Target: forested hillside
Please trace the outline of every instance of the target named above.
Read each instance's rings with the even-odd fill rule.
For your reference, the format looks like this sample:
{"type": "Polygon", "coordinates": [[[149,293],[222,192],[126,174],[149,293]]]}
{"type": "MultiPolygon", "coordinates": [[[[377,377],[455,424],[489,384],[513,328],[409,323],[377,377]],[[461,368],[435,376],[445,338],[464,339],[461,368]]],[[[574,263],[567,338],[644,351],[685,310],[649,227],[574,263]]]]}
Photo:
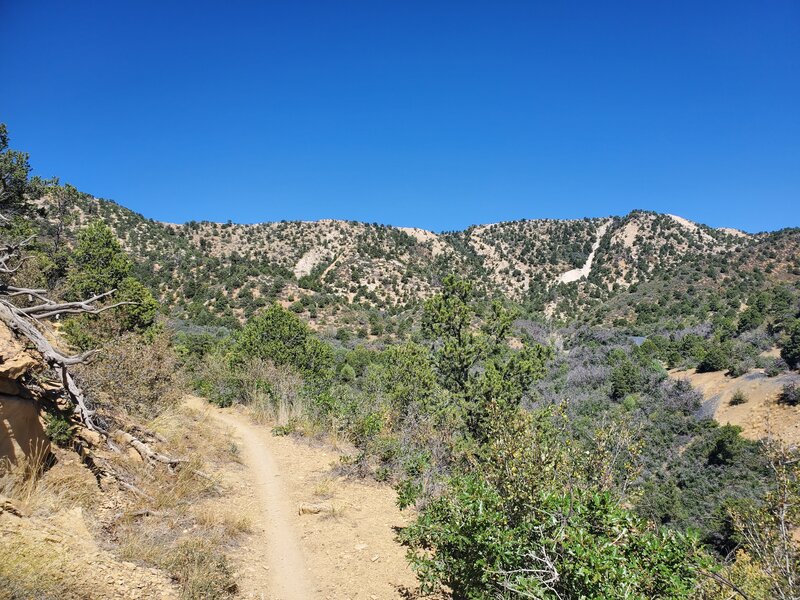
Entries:
{"type": "Polygon", "coordinates": [[[355,332],[376,322],[379,329],[407,331],[410,326],[402,317],[439,289],[443,276],[454,271],[463,275],[486,297],[501,297],[521,306],[530,315],[542,314],[560,321],[625,326],[644,333],[660,322],[677,328],[701,323],[726,310],[739,310],[753,293],[775,285],[796,283],[800,278],[800,231],[791,229],[752,235],[737,231],[714,229],[669,215],[637,211],[626,216],[571,221],[527,220],[472,227],[465,231],[437,234],[423,230],[344,221],[285,222],[248,225],[190,222],[179,226],[149,220],[115,203],[82,194],[73,189],[59,188],[39,200],[49,226],[68,236],[94,218],[110,225],[136,263],[137,272],[175,317],[196,323],[233,326],[276,299],[309,319],[319,328],[347,325],[355,332]],[[593,259],[585,273],[578,273],[591,254],[593,259]]]}
{"type": "MultiPolygon", "coordinates": [[[[193,392],[222,410],[237,407],[274,435],[336,443],[337,461],[314,467],[338,478],[391,486],[409,521],[395,533],[418,580],[419,590],[394,590],[405,595],[436,593],[455,599],[674,598],[694,600],[797,598],[800,593],[800,458],[791,426],[773,431],[717,421],[720,399],[703,396],[681,373],[712,374],[740,386],[725,402],[728,407],[752,403],[743,383],[769,379],[778,382],[761,408],[800,426],[800,229],[751,235],[706,227],[675,216],[636,211],[626,216],[572,221],[516,221],[444,233],[344,221],[284,222],[252,225],[156,222],[66,185],[30,177],[27,154],[11,150],[3,127],[0,148],[2,358],[0,408],[24,406],[49,454],[46,461],[18,448],[0,470],[1,509],[13,515],[15,531],[36,527],[30,506],[56,521],[63,506],[87,506],[113,562],[121,557],[153,570],[146,585],[192,598],[231,598],[238,584],[228,564],[249,527],[192,511],[196,502],[225,503],[227,491],[205,466],[230,471],[241,458],[235,442],[213,433],[196,413],[180,413],[181,397],[193,392]],[[88,476],[88,495],[103,494],[101,503],[71,498],[64,480],[52,479],[65,464],[88,476]],[[54,508],[35,504],[46,485],[58,489],[54,508]],[[178,458],[156,449],[178,449],[193,458],[178,458]]],[[[0,579],[20,598],[59,590],[59,572],[38,580],[21,562],[0,566],[0,579]]],[[[74,580],[62,597],[82,597],[74,580]]]]}

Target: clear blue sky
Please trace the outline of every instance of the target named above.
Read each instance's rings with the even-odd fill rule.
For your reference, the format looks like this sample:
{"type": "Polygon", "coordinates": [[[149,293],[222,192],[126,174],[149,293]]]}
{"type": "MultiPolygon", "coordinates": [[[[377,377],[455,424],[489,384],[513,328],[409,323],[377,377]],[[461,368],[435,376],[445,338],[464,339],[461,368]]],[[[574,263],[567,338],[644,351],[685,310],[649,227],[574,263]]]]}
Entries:
{"type": "Polygon", "coordinates": [[[179,222],[194,219],[246,222],[287,219],[346,218],[441,230],[517,218],[601,216],[642,208],[675,213],[716,226],[733,226],[752,231],[800,225],[800,4],[797,0],[574,2],[567,1],[473,2],[299,1],[266,2],[0,1],[0,54],[3,58],[0,119],[8,124],[14,147],[28,151],[37,174],[57,176],[87,192],[115,200],[152,218],[179,222]]]}

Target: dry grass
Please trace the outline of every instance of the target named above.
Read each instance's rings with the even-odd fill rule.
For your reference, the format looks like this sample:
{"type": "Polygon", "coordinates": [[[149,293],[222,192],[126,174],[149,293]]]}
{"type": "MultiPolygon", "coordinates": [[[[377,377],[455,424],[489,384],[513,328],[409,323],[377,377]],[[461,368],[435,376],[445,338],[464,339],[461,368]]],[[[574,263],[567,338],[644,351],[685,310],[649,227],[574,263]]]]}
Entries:
{"type": "Polygon", "coordinates": [[[329,499],[334,497],[340,483],[335,479],[331,477],[325,477],[319,481],[312,491],[314,497],[320,499],[329,499]]]}
{"type": "Polygon", "coordinates": [[[37,515],[44,516],[78,507],[86,509],[96,504],[98,492],[96,480],[77,460],[58,462],[50,469],[45,470],[45,460],[43,456],[36,456],[22,461],[14,465],[7,463],[0,476],[0,494],[13,500],[16,508],[26,515],[37,515]]]}
{"type": "Polygon", "coordinates": [[[283,426],[304,421],[308,413],[305,399],[300,392],[302,388],[302,377],[287,367],[276,366],[270,362],[259,359],[254,359],[245,364],[243,380],[244,404],[249,407],[254,420],[261,424],[275,424],[283,426]]]}
{"type": "MultiPolygon", "coordinates": [[[[0,600],[39,598],[75,599],[89,597],[79,579],[69,578],[71,558],[69,550],[43,531],[36,531],[38,536],[27,535],[14,526],[17,517],[9,517],[12,521],[0,526],[0,600]]],[[[45,470],[45,457],[40,455],[12,464],[6,461],[0,474],[0,495],[10,499],[15,509],[24,515],[46,517],[77,507],[86,508],[94,504],[97,498],[97,486],[93,477],[77,462],[56,463],[51,469],[45,470]]]]}
{"type": "Polygon", "coordinates": [[[80,585],[78,581],[65,582],[65,573],[69,573],[70,557],[66,549],[58,544],[27,538],[4,531],[0,538],[0,600],[18,600],[34,598],[45,600],[55,599],[68,600],[88,597],[87,590],[80,585]]]}
{"type": "Polygon", "coordinates": [[[229,457],[232,461],[238,464],[243,464],[243,460],[241,456],[240,449],[237,443],[233,440],[228,440],[226,450],[229,457]]]}
{"type": "Polygon", "coordinates": [[[230,540],[238,537],[242,534],[248,534],[252,532],[252,523],[250,518],[245,515],[234,514],[215,503],[207,503],[194,508],[193,513],[199,525],[207,529],[212,529],[221,530],[223,537],[230,540]]]}
{"type": "Polygon", "coordinates": [[[323,519],[331,519],[338,520],[345,516],[347,509],[348,508],[344,506],[339,504],[331,504],[331,510],[324,513],[322,516],[323,519]]]}
{"type": "Polygon", "coordinates": [[[15,500],[21,509],[35,497],[42,471],[42,461],[38,459],[27,459],[15,464],[5,459],[2,464],[2,475],[0,475],[0,494],[15,500]]]}
{"type": "MultiPolygon", "coordinates": [[[[69,510],[81,509],[76,518],[82,525],[84,513],[98,533],[102,531],[105,546],[116,558],[109,560],[123,560],[165,571],[179,587],[181,598],[228,598],[234,593],[236,586],[225,553],[253,528],[248,518],[234,513],[219,499],[225,492],[212,474],[228,470],[240,460],[238,447],[199,411],[176,407],[163,413],[145,426],[164,438],[167,442],[153,442],[154,448],[165,454],[189,460],[172,470],[163,464],[144,462],[132,453],[104,454],[111,467],[142,491],[142,495],[116,491],[113,485],[104,487],[111,497],[104,496],[90,472],[71,453],[60,451],[61,460],[45,471],[43,459],[8,466],[0,471],[0,494],[12,499],[15,507],[36,521],[20,520],[35,532],[41,530],[33,523],[52,523],[57,528],[69,510]]],[[[73,573],[79,573],[81,557],[94,542],[85,525],[78,533],[72,532],[69,543],[2,533],[0,541],[0,600],[23,598],[88,598],[96,591],[77,579],[73,584],[73,573]]]]}
{"type": "Polygon", "coordinates": [[[219,550],[220,542],[212,537],[193,537],[182,541],[177,544],[164,566],[169,570],[182,588],[181,598],[202,600],[234,596],[237,589],[231,570],[225,557],[219,550]]]}
{"type": "Polygon", "coordinates": [[[224,492],[213,476],[214,472],[230,468],[230,463],[240,461],[238,448],[225,436],[220,436],[218,428],[201,412],[181,407],[166,412],[149,423],[148,428],[163,436],[168,441],[159,450],[169,455],[190,460],[173,470],[159,464],[126,462],[127,472],[148,497],[138,497],[114,529],[117,551],[125,559],[166,570],[179,585],[182,598],[221,598],[230,596],[236,588],[224,551],[233,546],[242,535],[251,531],[249,518],[226,512],[219,498],[224,492]]]}

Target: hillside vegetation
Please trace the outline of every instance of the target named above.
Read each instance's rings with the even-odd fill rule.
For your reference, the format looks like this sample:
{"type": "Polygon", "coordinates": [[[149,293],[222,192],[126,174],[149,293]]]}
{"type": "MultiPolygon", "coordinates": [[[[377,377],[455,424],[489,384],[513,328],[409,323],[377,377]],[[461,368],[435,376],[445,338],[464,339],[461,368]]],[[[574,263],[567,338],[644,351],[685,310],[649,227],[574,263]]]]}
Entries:
{"type": "MultiPolygon", "coordinates": [[[[344,221],[288,222],[259,224],[159,223],[56,182],[30,178],[26,155],[8,149],[6,137],[1,151],[2,235],[7,248],[0,294],[10,348],[45,339],[30,369],[7,376],[21,403],[42,417],[51,443],[102,469],[96,479],[132,492],[137,501],[118,500],[132,515],[105,525],[117,537],[108,551],[170,574],[185,598],[229,597],[237,592],[225,550],[248,528],[200,522],[189,506],[221,494],[200,463],[175,459],[152,449],[194,451],[208,436],[194,417],[178,416],[180,395],[190,390],[223,409],[238,405],[277,436],[334,439],[345,451],[332,474],[392,486],[411,523],[396,534],[418,579],[420,594],[437,593],[457,600],[506,598],[767,599],[800,597],[800,456],[792,438],[751,433],[713,419],[718,407],[675,372],[712,373],[732,381],[754,374],[770,380],[784,419],[798,419],[800,351],[800,229],[752,235],[706,227],[675,216],[636,211],[626,216],[572,221],[516,221],[444,233],[344,221]],[[140,469],[125,463],[123,449],[140,455],[140,469]],[[158,489],[178,489],[182,502],[168,501],[158,489]],[[158,523],[152,528],[132,524],[145,513],[158,523]],[[41,354],[52,343],[63,352],[41,354]]],[[[15,462],[4,469],[0,489],[18,504],[26,481],[41,482],[51,463],[26,471],[15,462]]],[[[218,439],[197,457],[223,466],[237,453],[218,439]]],[[[7,570],[0,573],[24,595],[38,592],[36,582],[7,570]]],[[[749,401],[742,389],[724,400],[741,407],[749,401]]]]}
{"type": "Polygon", "coordinates": [[[92,219],[100,219],[111,227],[138,267],[137,273],[176,317],[197,323],[233,326],[276,299],[309,319],[318,328],[348,325],[356,332],[371,320],[405,332],[411,327],[406,318],[440,287],[443,276],[456,271],[471,281],[483,296],[507,298],[532,314],[544,313],[556,319],[599,325],[624,324],[646,331],[657,321],[686,326],[704,322],[722,309],[739,309],[751,294],[773,285],[795,284],[800,278],[800,230],[791,229],[754,235],[714,229],[672,216],[637,210],[624,217],[569,221],[527,220],[472,227],[463,232],[437,234],[422,230],[344,221],[286,222],[247,225],[194,222],[178,225],[151,221],[114,203],[79,194],[50,193],[40,199],[51,228],[73,233],[92,219]],[[560,276],[584,265],[595,243],[599,243],[588,276],[566,284],[560,276]]]}

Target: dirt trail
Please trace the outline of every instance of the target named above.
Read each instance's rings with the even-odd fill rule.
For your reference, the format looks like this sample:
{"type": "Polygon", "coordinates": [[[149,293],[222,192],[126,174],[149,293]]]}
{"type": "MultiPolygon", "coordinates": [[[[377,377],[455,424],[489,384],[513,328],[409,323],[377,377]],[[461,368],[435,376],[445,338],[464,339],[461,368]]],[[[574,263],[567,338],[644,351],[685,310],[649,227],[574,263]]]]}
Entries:
{"type": "Polygon", "coordinates": [[[211,409],[201,398],[191,398],[188,403],[194,407],[207,410],[211,416],[231,429],[241,445],[242,459],[247,470],[248,484],[255,492],[256,510],[249,511],[255,533],[247,549],[247,560],[250,565],[242,578],[243,591],[255,597],[276,600],[310,600],[315,598],[309,572],[306,566],[296,533],[292,525],[290,516],[295,510],[283,489],[278,469],[259,432],[240,415],[211,409]]]}
{"type": "Polygon", "coordinates": [[[405,551],[395,540],[396,528],[407,525],[413,515],[401,512],[396,505],[394,491],[387,485],[345,479],[334,474],[331,467],[338,464],[342,452],[331,445],[272,435],[269,427],[253,424],[247,414],[233,409],[219,409],[198,398],[189,398],[188,405],[204,412],[229,431],[239,447],[243,464],[240,469],[225,474],[223,483],[230,491],[228,508],[251,519],[253,534],[233,558],[239,569],[237,578],[243,597],[264,600],[379,600],[415,597],[416,580],[405,558],[405,551]],[[330,504],[332,512],[298,515],[298,506],[305,503],[330,504]]]}

